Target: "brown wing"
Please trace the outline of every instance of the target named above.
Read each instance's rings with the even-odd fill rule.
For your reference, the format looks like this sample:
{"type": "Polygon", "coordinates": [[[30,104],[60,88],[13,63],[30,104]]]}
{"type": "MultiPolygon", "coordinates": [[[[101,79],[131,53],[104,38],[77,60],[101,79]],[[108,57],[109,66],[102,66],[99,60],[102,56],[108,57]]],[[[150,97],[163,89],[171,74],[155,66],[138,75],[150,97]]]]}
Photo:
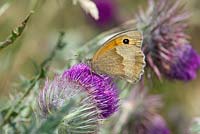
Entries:
{"type": "Polygon", "coordinates": [[[137,82],[140,78],[144,71],[145,62],[144,59],[144,55],[140,47],[139,46],[129,45],[122,45],[124,46],[120,46],[116,47],[117,53],[124,58],[122,64],[124,65],[124,69],[123,69],[125,73],[124,74],[123,78],[127,79],[130,82],[137,82]]]}
{"type": "Polygon", "coordinates": [[[98,58],[92,61],[92,66],[93,70],[99,73],[108,74],[112,76],[123,76],[125,72],[124,72],[123,68],[124,70],[124,65],[120,63],[124,62],[123,61],[123,57],[117,54],[116,49],[117,48],[113,48],[113,49],[106,52],[99,56],[98,57],[98,58]]]}
{"type": "Polygon", "coordinates": [[[111,50],[115,48],[116,46],[125,45],[123,42],[123,39],[128,38],[130,40],[130,44],[133,45],[137,45],[135,46],[141,47],[142,45],[142,33],[138,31],[126,31],[128,32],[123,32],[116,35],[109,40],[105,42],[101,48],[97,51],[93,57],[94,60],[98,58],[98,56],[102,55],[106,52],[111,50]]]}
{"type": "Polygon", "coordinates": [[[98,50],[92,59],[92,66],[93,70],[98,71],[96,72],[108,74],[115,77],[119,77],[124,78],[130,82],[135,82],[140,79],[142,72],[143,74],[143,69],[145,64],[144,59],[144,54],[143,54],[141,49],[142,43],[142,35],[140,32],[136,31],[127,31],[129,32],[124,32],[114,37],[107,42],[98,50]],[[124,44],[122,40],[127,39],[129,40],[129,44],[124,44]]]}

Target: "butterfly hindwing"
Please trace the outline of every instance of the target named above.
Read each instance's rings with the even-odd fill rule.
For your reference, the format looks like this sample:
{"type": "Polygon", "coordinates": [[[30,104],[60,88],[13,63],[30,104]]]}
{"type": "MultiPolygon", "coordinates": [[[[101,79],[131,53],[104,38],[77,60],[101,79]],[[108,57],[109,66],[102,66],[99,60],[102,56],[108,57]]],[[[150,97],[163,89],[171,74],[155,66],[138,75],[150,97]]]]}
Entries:
{"type": "Polygon", "coordinates": [[[123,77],[129,81],[131,82],[135,82],[138,81],[143,73],[143,69],[145,64],[144,60],[144,56],[140,48],[136,46],[130,45],[124,45],[116,47],[117,51],[118,54],[123,57],[123,59],[122,63],[124,66],[123,71],[124,69],[124,73],[125,72],[123,77]]]}
{"type": "Polygon", "coordinates": [[[108,74],[112,76],[121,76],[125,73],[123,69],[124,67],[124,65],[123,64],[119,64],[123,61],[123,57],[119,55],[117,55],[116,48],[114,48],[111,50],[106,52],[101,55],[94,61],[93,60],[92,67],[96,72],[101,73],[108,74]]]}

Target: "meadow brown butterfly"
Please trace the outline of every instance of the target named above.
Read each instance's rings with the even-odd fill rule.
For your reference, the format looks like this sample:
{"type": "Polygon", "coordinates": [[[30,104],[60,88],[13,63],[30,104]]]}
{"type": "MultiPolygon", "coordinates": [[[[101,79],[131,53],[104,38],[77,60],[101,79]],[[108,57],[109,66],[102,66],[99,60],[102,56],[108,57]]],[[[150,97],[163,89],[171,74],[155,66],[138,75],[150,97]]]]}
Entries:
{"type": "Polygon", "coordinates": [[[104,43],[104,44],[94,55],[91,61],[91,66],[94,71],[101,74],[107,74],[113,77],[119,77],[123,79],[125,79],[129,82],[133,83],[138,81],[143,73],[144,71],[145,61],[144,59],[145,57],[142,51],[142,43],[143,37],[141,32],[137,31],[129,30],[130,31],[126,31],[119,33],[104,43]]]}

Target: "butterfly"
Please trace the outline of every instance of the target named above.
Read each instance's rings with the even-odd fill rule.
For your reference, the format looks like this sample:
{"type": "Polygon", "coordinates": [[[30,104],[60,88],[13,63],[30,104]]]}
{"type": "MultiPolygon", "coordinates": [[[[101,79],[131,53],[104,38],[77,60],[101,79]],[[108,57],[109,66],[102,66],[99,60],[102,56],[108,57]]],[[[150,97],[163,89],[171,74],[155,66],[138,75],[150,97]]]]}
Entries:
{"type": "Polygon", "coordinates": [[[124,79],[125,79],[129,82],[134,83],[140,80],[141,76],[144,72],[145,61],[145,57],[142,51],[142,46],[143,36],[141,32],[132,30],[128,30],[130,31],[124,31],[117,34],[104,43],[102,47],[96,52],[91,60],[91,66],[94,71],[101,74],[106,74],[113,77],[118,77],[124,79]]]}

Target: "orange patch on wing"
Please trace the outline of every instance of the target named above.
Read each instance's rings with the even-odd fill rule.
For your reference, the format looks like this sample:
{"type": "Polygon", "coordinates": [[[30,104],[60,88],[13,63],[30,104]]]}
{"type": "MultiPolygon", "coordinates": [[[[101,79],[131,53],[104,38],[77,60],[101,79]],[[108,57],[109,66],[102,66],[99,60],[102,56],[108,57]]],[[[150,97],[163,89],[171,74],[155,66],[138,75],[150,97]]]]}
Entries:
{"type": "Polygon", "coordinates": [[[107,45],[105,45],[99,49],[93,57],[93,60],[95,60],[100,56],[104,54],[106,52],[116,47],[116,46],[123,45],[120,41],[122,39],[120,38],[116,40],[112,40],[105,43],[107,45]]]}

